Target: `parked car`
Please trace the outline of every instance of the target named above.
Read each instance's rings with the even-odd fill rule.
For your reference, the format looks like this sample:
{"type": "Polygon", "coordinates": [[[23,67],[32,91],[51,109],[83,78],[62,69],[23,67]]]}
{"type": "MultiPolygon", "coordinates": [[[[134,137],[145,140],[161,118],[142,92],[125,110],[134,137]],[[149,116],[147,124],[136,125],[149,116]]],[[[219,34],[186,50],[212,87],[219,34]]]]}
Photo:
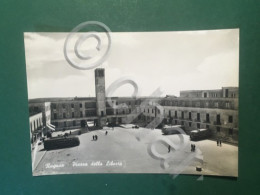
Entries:
{"type": "Polygon", "coordinates": [[[207,139],[210,135],[210,131],[207,129],[200,129],[196,130],[192,130],[190,133],[190,139],[193,140],[198,140],[207,139]]]}
{"type": "Polygon", "coordinates": [[[44,145],[44,149],[47,150],[57,149],[64,148],[79,146],[80,145],[80,141],[78,137],[54,137],[56,138],[51,138],[47,140],[45,140],[44,145]]]}
{"type": "Polygon", "coordinates": [[[181,125],[176,125],[172,126],[166,125],[162,128],[162,133],[166,135],[173,134],[178,134],[182,132],[183,132],[183,128],[182,130],[181,125]]]}

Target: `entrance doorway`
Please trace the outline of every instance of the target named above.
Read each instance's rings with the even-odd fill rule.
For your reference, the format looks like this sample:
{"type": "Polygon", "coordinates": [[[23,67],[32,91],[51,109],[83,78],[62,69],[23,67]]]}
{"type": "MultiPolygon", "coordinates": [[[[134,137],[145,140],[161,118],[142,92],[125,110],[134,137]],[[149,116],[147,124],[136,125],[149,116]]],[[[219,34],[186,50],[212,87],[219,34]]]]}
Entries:
{"type": "Polygon", "coordinates": [[[217,114],[216,119],[217,124],[219,125],[220,123],[220,114],[217,114]]]}
{"type": "Polygon", "coordinates": [[[83,127],[83,129],[86,125],[86,121],[85,120],[81,120],[81,127],[83,127]]]}

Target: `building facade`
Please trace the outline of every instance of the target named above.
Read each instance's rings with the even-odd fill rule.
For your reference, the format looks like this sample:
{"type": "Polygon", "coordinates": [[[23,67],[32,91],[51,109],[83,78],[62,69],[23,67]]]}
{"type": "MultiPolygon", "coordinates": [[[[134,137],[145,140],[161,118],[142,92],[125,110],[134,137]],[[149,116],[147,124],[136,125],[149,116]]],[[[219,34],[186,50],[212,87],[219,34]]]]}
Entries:
{"type": "Polygon", "coordinates": [[[38,112],[40,113],[35,113],[29,117],[30,131],[31,146],[33,147],[34,144],[38,138],[42,137],[43,129],[43,117],[42,112],[38,112]]]}
{"type": "Polygon", "coordinates": [[[46,126],[51,123],[51,102],[47,102],[36,99],[32,100],[29,100],[29,114],[32,115],[37,114],[41,112],[42,114],[42,120],[43,126],[46,126]]]}
{"type": "Polygon", "coordinates": [[[36,107],[37,104],[46,106],[46,101],[50,107],[50,113],[44,109],[47,114],[46,121],[50,118],[50,123],[55,126],[55,130],[62,130],[80,128],[85,127],[88,122],[93,122],[95,126],[102,127],[108,122],[116,124],[125,123],[137,123],[141,125],[146,126],[160,117],[161,126],[165,124],[180,125],[188,135],[191,130],[200,129],[209,129],[213,140],[219,138],[225,141],[233,143],[238,143],[238,87],[223,87],[222,89],[210,90],[203,90],[181,91],[179,97],[167,95],[166,97],[105,97],[105,73],[104,69],[95,69],[95,81],[96,97],[86,98],[54,98],[40,99],[29,102],[30,107],[36,107]]]}
{"type": "Polygon", "coordinates": [[[29,101],[29,124],[30,130],[31,146],[33,149],[33,145],[36,143],[37,139],[39,139],[45,135],[46,135],[47,131],[51,129],[52,130],[56,130],[52,127],[51,122],[51,103],[49,102],[41,101],[37,99],[35,99],[29,101]]]}

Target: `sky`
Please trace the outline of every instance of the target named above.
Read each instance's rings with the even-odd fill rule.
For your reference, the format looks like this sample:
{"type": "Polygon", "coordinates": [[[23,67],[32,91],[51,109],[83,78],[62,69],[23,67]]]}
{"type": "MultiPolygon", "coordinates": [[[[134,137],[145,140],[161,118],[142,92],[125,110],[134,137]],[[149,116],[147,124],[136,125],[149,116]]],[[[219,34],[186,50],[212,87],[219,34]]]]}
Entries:
{"type": "MultiPolygon", "coordinates": [[[[157,32],[110,32],[111,40],[109,53],[103,62],[97,68],[105,68],[105,77],[106,89],[114,82],[119,79],[129,78],[135,81],[138,87],[139,92],[139,96],[150,96],[159,86],[163,92],[163,95],[174,95],[179,96],[180,90],[195,90],[218,89],[227,86],[238,86],[239,64],[239,29],[227,29],[225,30],[193,31],[157,32]]],[[[73,67],[65,60],[63,49],[68,33],[29,33],[24,33],[26,63],[28,99],[48,97],[95,97],[95,91],[94,69],[84,70],[80,70],[73,67]]],[[[73,35],[68,44],[67,56],[75,62],[77,66],[84,67],[99,60],[104,55],[109,44],[105,33],[97,33],[101,41],[100,51],[96,49],[97,41],[95,38],[84,39],[84,37],[78,45],[78,50],[81,55],[92,57],[90,60],[81,60],[75,54],[74,47],[80,37],[88,35],[88,33],[78,33],[73,35]]],[[[130,84],[126,84],[114,90],[116,91],[110,96],[132,96],[134,89],[130,84]]]]}

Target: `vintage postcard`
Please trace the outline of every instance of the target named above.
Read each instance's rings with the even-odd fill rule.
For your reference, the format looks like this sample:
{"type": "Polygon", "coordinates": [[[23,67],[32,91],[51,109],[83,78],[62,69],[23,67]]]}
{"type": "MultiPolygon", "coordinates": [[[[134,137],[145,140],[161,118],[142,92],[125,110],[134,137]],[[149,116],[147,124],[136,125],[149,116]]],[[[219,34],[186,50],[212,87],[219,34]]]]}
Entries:
{"type": "Polygon", "coordinates": [[[238,141],[239,55],[239,29],[163,32],[111,32],[109,28],[101,23],[83,23],[68,33],[40,33],[32,32],[24,33],[27,77],[29,116],[28,130],[30,135],[33,176],[61,174],[100,173],[159,173],[176,175],[183,174],[226,176],[238,177],[238,141]],[[88,24],[99,26],[102,32],[83,32],[78,30],[88,24]]]}

